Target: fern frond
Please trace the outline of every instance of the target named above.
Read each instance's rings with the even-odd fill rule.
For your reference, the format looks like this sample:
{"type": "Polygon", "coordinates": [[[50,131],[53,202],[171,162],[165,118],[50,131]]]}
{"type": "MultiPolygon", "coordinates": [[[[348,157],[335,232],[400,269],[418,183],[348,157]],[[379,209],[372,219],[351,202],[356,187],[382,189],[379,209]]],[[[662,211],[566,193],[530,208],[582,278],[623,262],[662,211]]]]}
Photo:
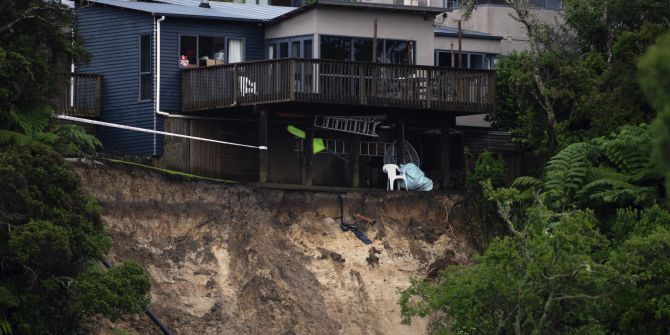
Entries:
{"type": "Polygon", "coordinates": [[[648,167],[650,162],[652,138],[648,126],[643,124],[638,126],[625,126],[620,128],[618,133],[613,134],[609,136],[597,139],[596,142],[602,149],[608,160],[621,172],[625,174],[632,175],[639,173],[644,169],[648,167]]]}
{"type": "Polygon", "coordinates": [[[624,207],[634,205],[640,205],[648,202],[655,197],[656,189],[649,187],[645,187],[634,185],[623,180],[611,179],[600,179],[586,185],[579,192],[577,196],[582,199],[602,205],[615,205],[620,207],[624,207]]]}
{"type": "Polygon", "coordinates": [[[541,190],[542,189],[543,183],[542,181],[534,177],[528,176],[522,176],[518,178],[513,181],[512,186],[513,187],[520,190],[532,189],[539,190],[541,190]]]}
{"type": "Polygon", "coordinates": [[[592,166],[592,159],[598,152],[597,148],[588,143],[582,142],[575,143],[567,147],[554,156],[548,163],[546,167],[544,190],[551,197],[567,200],[579,189],[587,182],[592,166]]]}

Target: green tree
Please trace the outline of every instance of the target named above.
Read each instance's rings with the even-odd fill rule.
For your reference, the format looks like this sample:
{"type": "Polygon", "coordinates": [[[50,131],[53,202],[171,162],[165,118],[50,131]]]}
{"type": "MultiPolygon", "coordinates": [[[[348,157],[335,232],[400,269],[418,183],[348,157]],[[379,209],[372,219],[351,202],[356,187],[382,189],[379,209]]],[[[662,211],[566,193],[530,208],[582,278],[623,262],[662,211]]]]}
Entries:
{"type": "Polygon", "coordinates": [[[655,138],[653,150],[653,160],[658,172],[665,176],[666,184],[666,192],[670,194],[670,34],[666,34],[641,58],[639,64],[641,84],[650,102],[658,112],[658,115],[652,126],[655,138]]]}
{"type": "MultiPolygon", "coordinates": [[[[562,25],[549,25],[539,20],[528,0],[508,0],[514,9],[514,17],[527,28],[531,50],[502,58],[498,65],[498,82],[499,102],[497,112],[489,117],[497,127],[511,131],[517,140],[525,143],[544,157],[549,157],[562,148],[570,144],[609,134],[622,125],[648,123],[654,118],[655,112],[648,103],[639,84],[636,65],[641,55],[669,28],[670,3],[666,1],[650,0],[563,0],[562,25]]],[[[466,14],[475,8],[476,0],[463,2],[466,14]]]]}
{"type": "Polygon", "coordinates": [[[78,179],[58,154],[44,145],[20,146],[14,145],[0,149],[0,257],[2,264],[0,271],[0,315],[10,323],[14,334],[74,333],[81,330],[83,321],[88,317],[100,313],[112,317],[117,317],[122,314],[139,312],[147,303],[148,279],[136,264],[126,263],[106,272],[101,271],[99,261],[111,245],[111,240],[105,232],[100,218],[98,205],[91,199],[85,196],[80,188],[78,179]]]}
{"type": "Polygon", "coordinates": [[[568,146],[549,160],[542,178],[523,177],[516,180],[512,188],[495,188],[487,181],[483,182],[484,192],[488,200],[496,204],[498,217],[507,225],[507,234],[491,243],[488,249],[470,265],[454,267],[444,270],[436,283],[414,279],[411,287],[401,294],[401,312],[406,322],[415,316],[434,316],[434,334],[667,334],[670,330],[670,280],[670,254],[668,246],[670,227],[670,213],[655,204],[658,199],[661,180],[654,172],[651,163],[652,138],[648,125],[622,127],[617,133],[568,146]]]}

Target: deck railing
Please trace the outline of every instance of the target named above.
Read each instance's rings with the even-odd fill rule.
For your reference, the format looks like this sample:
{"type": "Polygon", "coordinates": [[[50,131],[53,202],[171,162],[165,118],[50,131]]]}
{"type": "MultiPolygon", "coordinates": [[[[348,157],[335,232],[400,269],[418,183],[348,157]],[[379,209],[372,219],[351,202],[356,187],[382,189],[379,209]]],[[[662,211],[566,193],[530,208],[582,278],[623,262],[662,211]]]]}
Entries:
{"type": "Polygon", "coordinates": [[[457,69],[423,66],[345,62],[314,59],[281,59],[184,69],[182,73],[182,108],[184,112],[218,109],[235,106],[292,101],[319,103],[328,103],[439,110],[463,113],[484,113],[493,111],[495,104],[495,72],[488,70],[457,69]]]}
{"type": "Polygon", "coordinates": [[[61,84],[62,88],[62,92],[55,103],[58,113],[71,116],[88,117],[97,117],[100,115],[101,93],[101,82],[102,78],[100,75],[79,73],[68,73],[63,75],[61,84]]]}

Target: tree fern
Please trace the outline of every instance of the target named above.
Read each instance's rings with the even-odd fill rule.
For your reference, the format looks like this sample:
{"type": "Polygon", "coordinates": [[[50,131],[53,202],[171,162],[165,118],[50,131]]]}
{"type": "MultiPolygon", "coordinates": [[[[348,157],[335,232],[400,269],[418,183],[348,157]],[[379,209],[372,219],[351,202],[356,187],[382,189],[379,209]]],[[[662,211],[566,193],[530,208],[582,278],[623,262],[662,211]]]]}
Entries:
{"type": "Polygon", "coordinates": [[[639,173],[649,167],[652,139],[647,125],[642,125],[638,126],[625,126],[620,128],[619,132],[611,135],[594,140],[599,145],[606,157],[616,168],[620,172],[631,175],[639,173]]]}
{"type": "Polygon", "coordinates": [[[571,145],[562,150],[549,161],[546,167],[544,190],[549,198],[560,203],[565,203],[572,199],[573,195],[588,181],[589,174],[593,166],[592,159],[598,151],[596,147],[588,143],[580,142],[571,145]]]}

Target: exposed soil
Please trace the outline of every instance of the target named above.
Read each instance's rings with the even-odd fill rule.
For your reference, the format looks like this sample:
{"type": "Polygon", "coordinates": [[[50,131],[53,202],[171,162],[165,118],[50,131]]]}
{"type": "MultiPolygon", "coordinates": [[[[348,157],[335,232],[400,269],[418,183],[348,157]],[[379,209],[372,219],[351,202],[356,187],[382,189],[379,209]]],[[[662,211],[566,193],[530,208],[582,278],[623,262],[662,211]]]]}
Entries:
{"type": "MultiPolygon", "coordinates": [[[[449,264],[466,262],[472,249],[467,232],[453,206],[461,196],[432,193],[349,193],[345,195],[345,222],[355,226],[373,240],[373,245],[364,245],[351,231],[343,232],[339,225],[339,208],[335,194],[312,192],[271,190],[257,187],[186,179],[122,165],[73,163],[85,190],[100,201],[104,223],[116,243],[108,256],[114,262],[132,260],[144,267],[152,280],[151,296],[153,312],[176,334],[371,334],[426,334],[427,320],[417,320],[409,325],[401,325],[398,301],[399,290],[408,287],[410,277],[425,275],[449,264]],[[377,220],[374,224],[356,223],[353,216],[357,212],[377,220]]],[[[130,334],[157,334],[158,330],[144,314],[112,323],[106,320],[95,320],[94,326],[96,334],[119,334],[121,329],[130,334]]]]}

